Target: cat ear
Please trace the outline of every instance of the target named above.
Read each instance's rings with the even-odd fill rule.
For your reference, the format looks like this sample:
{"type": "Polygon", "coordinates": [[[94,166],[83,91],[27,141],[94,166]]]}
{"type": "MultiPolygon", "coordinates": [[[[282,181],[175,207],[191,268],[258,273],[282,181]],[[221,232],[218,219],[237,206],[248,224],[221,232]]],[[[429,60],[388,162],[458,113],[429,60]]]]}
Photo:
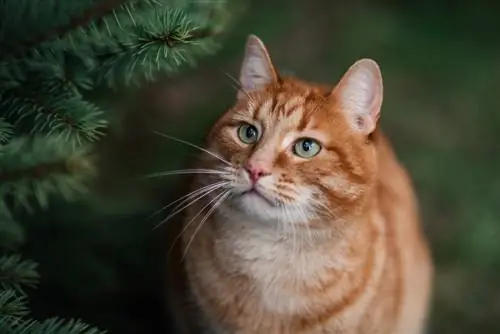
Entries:
{"type": "Polygon", "coordinates": [[[381,72],[379,66],[374,60],[368,59],[361,59],[349,68],[333,91],[334,98],[340,103],[340,107],[343,109],[352,125],[355,129],[365,134],[369,134],[375,130],[380,114],[383,97],[383,82],[381,72]]]}
{"type": "Polygon", "coordinates": [[[240,83],[240,88],[238,94],[238,98],[244,97],[249,92],[260,89],[269,84],[278,80],[278,76],[271,61],[269,54],[263,42],[256,35],[249,35],[246,45],[244,59],[240,71],[240,75],[239,79],[240,83]]]}

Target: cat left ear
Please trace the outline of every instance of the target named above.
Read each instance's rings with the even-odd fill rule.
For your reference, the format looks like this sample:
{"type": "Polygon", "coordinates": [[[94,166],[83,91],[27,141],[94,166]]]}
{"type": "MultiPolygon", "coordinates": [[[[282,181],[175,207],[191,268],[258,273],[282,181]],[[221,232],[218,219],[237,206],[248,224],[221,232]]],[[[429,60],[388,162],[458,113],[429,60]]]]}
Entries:
{"type": "Polygon", "coordinates": [[[240,82],[240,88],[238,94],[238,98],[242,98],[249,92],[260,89],[271,83],[278,81],[278,76],[273,65],[268,52],[263,42],[256,35],[249,35],[246,45],[244,59],[241,67],[239,80],[240,82]]]}
{"type": "Polygon", "coordinates": [[[383,82],[381,72],[379,66],[374,60],[368,59],[361,59],[351,66],[334,89],[332,93],[342,109],[345,113],[349,121],[355,129],[367,135],[373,132],[376,128],[381,109],[383,97],[383,82]]]}

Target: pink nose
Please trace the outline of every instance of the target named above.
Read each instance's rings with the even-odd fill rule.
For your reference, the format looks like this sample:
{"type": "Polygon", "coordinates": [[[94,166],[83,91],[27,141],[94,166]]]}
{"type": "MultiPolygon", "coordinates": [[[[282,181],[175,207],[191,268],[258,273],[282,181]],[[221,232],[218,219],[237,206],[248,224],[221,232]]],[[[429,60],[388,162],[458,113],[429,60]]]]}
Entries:
{"type": "Polygon", "coordinates": [[[262,177],[268,175],[270,175],[270,172],[266,170],[263,166],[259,165],[251,164],[246,164],[244,168],[248,173],[252,182],[255,183],[262,177]]]}

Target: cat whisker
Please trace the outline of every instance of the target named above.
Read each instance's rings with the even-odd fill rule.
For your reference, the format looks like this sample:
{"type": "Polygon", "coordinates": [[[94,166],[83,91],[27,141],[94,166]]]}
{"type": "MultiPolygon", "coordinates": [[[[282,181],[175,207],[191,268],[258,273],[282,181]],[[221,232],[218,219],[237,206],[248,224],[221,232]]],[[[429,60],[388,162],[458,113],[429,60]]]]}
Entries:
{"type": "Polygon", "coordinates": [[[158,172],[145,175],[145,177],[150,178],[154,178],[158,177],[175,175],[190,174],[209,174],[226,175],[230,175],[230,173],[226,171],[207,169],[182,169],[178,170],[174,170],[158,172]]]}
{"type": "Polygon", "coordinates": [[[285,218],[283,222],[282,223],[283,232],[290,236],[292,244],[292,254],[296,254],[296,250],[295,248],[297,243],[295,226],[294,226],[292,217],[291,216],[287,206],[282,203],[281,202],[280,207],[282,214],[285,218]]]}
{"type": "MultiPolygon", "coordinates": [[[[298,254],[299,250],[298,247],[299,243],[297,230],[297,226],[296,226],[294,221],[291,221],[291,225],[293,233],[293,252],[294,254],[298,254]]],[[[287,209],[288,213],[290,211],[287,209]]],[[[289,216],[291,216],[290,213],[289,214],[289,216]]]]}
{"type": "MultiPolygon", "coordinates": [[[[215,188],[219,186],[223,186],[225,185],[227,181],[222,181],[204,186],[188,193],[180,197],[164,206],[152,214],[151,215],[148,219],[150,219],[175,204],[181,201],[180,205],[193,197],[198,195],[203,192],[212,190],[212,188],[215,188]]],[[[174,208],[175,211],[176,207],[177,209],[179,205],[174,208]]]]}
{"type": "MultiPolygon", "coordinates": [[[[212,192],[220,188],[223,188],[231,182],[225,181],[221,181],[214,184],[213,183],[210,189],[206,189],[206,191],[211,192],[212,192]]],[[[185,199],[176,205],[172,210],[172,211],[176,211],[179,207],[193,198],[201,194],[203,192],[199,192],[199,193],[191,195],[189,198],[185,199]]]]}
{"type": "Polygon", "coordinates": [[[280,202],[278,205],[283,214],[279,215],[278,218],[278,224],[279,222],[278,230],[279,234],[284,235],[286,231],[285,228],[285,217],[283,205],[280,202]]]}
{"type": "Polygon", "coordinates": [[[186,224],[184,226],[180,233],[177,235],[172,244],[170,248],[168,253],[170,253],[170,252],[178,241],[179,239],[185,232],[189,227],[202,212],[210,205],[217,200],[220,196],[220,194],[215,197],[215,198],[208,202],[208,204],[207,204],[200,209],[197,214],[193,216],[191,220],[186,224]]]}
{"type": "Polygon", "coordinates": [[[305,212],[305,209],[301,206],[297,205],[296,207],[299,213],[303,218],[304,222],[306,222],[305,226],[307,231],[307,233],[311,243],[314,242],[314,238],[310,226],[307,222],[308,222],[313,218],[305,212]]]}
{"type": "Polygon", "coordinates": [[[329,217],[336,220],[340,218],[333,212],[331,210],[329,207],[320,201],[316,199],[311,199],[312,202],[314,206],[318,209],[322,209],[321,211],[327,215],[329,217]]]}
{"type": "Polygon", "coordinates": [[[195,197],[192,201],[191,199],[192,197],[185,199],[184,201],[177,205],[173,212],[171,213],[164,219],[153,228],[155,229],[157,228],[168,221],[181,212],[201,199],[216,190],[222,188],[228,184],[230,183],[225,181],[216,184],[206,190],[201,192],[201,195],[197,194],[198,195],[193,195],[191,196],[195,197]],[[188,202],[189,200],[189,203],[182,205],[183,203],[188,202]],[[179,207],[180,206],[183,206],[178,209],[175,209],[179,207]]]}
{"type": "Polygon", "coordinates": [[[215,202],[209,210],[204,217],[199,223],[195,230],[191,236],[190,239],[185,247],[184,253],[181,259],[181,263],[182,262],[187,254],[191,244],[193,241],[196,235],[201,228],[205,222],[212,214],[230,195],[230,191],[228,190],[216,196],[211,202],[210,202],[200,211],[203,211],[209,205],[213,202],[215,202]]]}
{"type": "Polygon", "coordinates": [[[216,154],[200,146],[187,141],[182,139],[153,130],[152,132],[162,137],[187,145],[202,151],[210,155],[224,163],[229,166],[233,165],[228,161],[216,154]]]}

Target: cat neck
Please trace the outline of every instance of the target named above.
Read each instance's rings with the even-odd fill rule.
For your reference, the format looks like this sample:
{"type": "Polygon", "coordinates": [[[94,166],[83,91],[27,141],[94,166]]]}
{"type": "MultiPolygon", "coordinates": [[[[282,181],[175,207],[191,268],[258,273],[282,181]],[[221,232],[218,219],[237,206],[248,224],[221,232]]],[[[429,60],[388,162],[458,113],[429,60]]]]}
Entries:
{"type": "MultiPolygon", "coordinates": [[[[283,226],[275,222],[267,222],[267,224],[240,216],[234,216],[223,211],[218,211],[214,216],[211,222],[211,236],[214,247],[213,255],[217,257],[220,264],[232,272],[236,271],[253,276],[259,276],[258,272],[262,269],[264,277],[267,270],[284,270],[288,272],[310,272],[321,271],[325,268],[343,270],[348,266],[352,266],[354,258],[364,256],[361,254],[348,254],[352,249],[354,244],[361,243],[369,237],[373,230],[373,221],[375,217],[368,215],[358,217],[352,221],[332,221],[329,228],[314,229],[304,225],[293,225],[283,226]]],[[[362,249],[368,249],[365,245],[362,249]]]]}
{"type": "MultiPolygon", "coordinates": [[[[340,222],[332,221],[330,229],[316,230],[298,226],[281,228],[275,224],[260,222],[229,214],[223,210],[218,210],[202,225],[186,256],[188,274],[193,283],[201,285],[205,291],[218,291],[215,295],[228,290],[260,301],[267,310],[289,313],[305,312],[311,308],[309,293],[318,293],[326,285],[335,287],[332,291],[332,298],[342,298],[345,284],[350,285],[353,280],[361,280],[377,254],[377,268],[384,256],[382,239],[384,223],[374,209],[371,213],[350,221],[340,222]]],[[[183,238],[190,238],[191,233],[186,233],[183,238]]]]}

